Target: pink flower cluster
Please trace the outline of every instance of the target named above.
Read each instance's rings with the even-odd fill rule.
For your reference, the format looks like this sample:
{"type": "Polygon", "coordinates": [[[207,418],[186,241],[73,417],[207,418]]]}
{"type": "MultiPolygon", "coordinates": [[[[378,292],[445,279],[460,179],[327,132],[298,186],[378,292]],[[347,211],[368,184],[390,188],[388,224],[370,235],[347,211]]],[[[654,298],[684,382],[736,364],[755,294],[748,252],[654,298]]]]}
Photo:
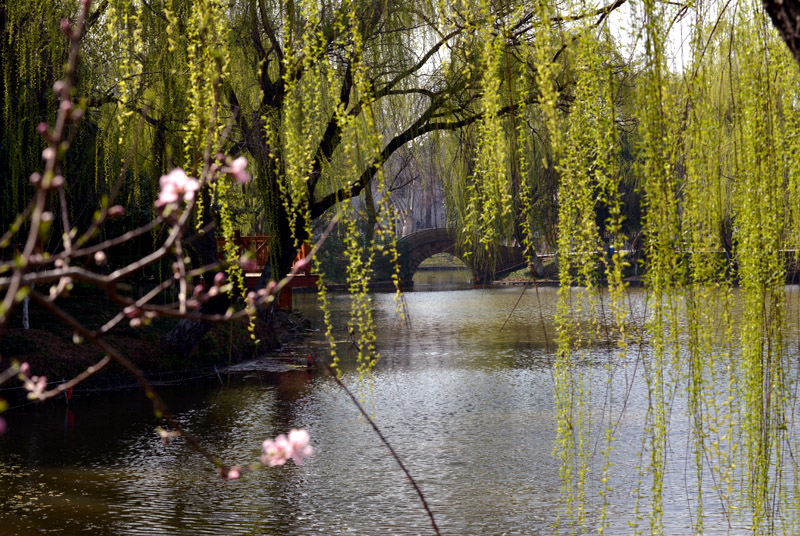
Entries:
{"type": "Polygon", "coordinates": [[[160,208],[172,203],[176,202],[182,197],[184,201],[191,201],[194,197],[200,186],[198,180],[192,177],[187,176],[185,172],[180,168],[175,168],[166,175],[161,176],[160,181],[161,190],[155,205],[160,208]]]}
{"type": "Polygon", "coordinates": [[[230,163],[228,172],[239,184],[247,184],[251,179],[251,177],[245,169],[249,163],[245,157],[238,157],[230,163]]]}
{"type": "Polygon", "coordinates": [[[29,399],[34,400],[43,395],[47,388],[47,378],[44,376],[31,376],[31,370],[29,365],[27,362],[23,362],[19,367],[19,378],[23,383],[24,388],[29,391],[28,396],[29,399]]]}
{"type": "Polygon", "coordinates": [[[261,458],[263,464],[271,466],[283,465],[291,458],[297,466],[302,465],[305,459],[311,457],[313,453],[313,448],[309,443],[310,437],[308,431],[301,429],[293,429],[289,432],[288,437],[284,434],[280,434],[273,440],[268,439],[263,442],[263,447],[264,453],[261,458]]]}

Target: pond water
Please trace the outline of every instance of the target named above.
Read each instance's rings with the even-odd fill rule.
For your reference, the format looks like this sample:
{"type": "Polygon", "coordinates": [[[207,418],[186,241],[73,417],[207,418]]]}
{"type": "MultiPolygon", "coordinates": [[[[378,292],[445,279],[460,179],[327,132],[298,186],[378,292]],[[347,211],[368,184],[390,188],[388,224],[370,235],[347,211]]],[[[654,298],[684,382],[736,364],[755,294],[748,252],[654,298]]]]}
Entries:
{"type": "MultiPolygon", "coordinates": [[[[231,464],[257,461],[262,441],[296,426],[309,429],[316,454],[304,465],[267,468],[228,482],[218,477],[211,465],[179,439],[165,447],[153,430],[158,424],[147,401],[138,391],[77,397],[70,406],[44,405],[7,415],[8,432],[0,438],[0,533],[135,534],[431,534],[430,524],[413,490],[374,433],[335,384],[321,372],[294,371],[281,373],[255,372],[192,382],[160,390],[182,424],[231,464]]],[[[555,437],[552,367],[556,289],[528,290],[520,299],[521,287],[414,292],[406,294],[409,322],[398,319],[393,294],[373,294],[381,358],[370,385],[359,389],[346,329],[348,298],[342,294],[331,295],[346,382],[361,394],[379,426],[406,463],[430,503],[443,534],[551,534],[558,515],[561,483],[558,462],[552,455],[555,437]]],[[[647,390],[632,356],[610,384],[602,379],[592,391],[600,406],[610,385],[619,393],[618,410],[625,404],[612,456],[614,483],[608,492],[609,534],[630,534],[635,517],[636,489],[640,485],[641,435],[647,404],[647,390]]],[[[664,497],[666,534],[690,534],[695,502],[688,491],[694,477],[680,401],[674,403],[664,497]]],[[[706,503],[706,534],[740,534],[742,529],[710,495],[706,503]]],[[[321,330],[283,351],[288,355],[325,354],[321,330]]],[[[599,341],[588,350],[585,366],[601,372],[615,351],[599,341]]],[[[294,305],[321,326],[314,295],[297,294],[294,305]]],[[[590,488],[599,486],[600,455],[589,461],[590,488]]],[[[589,519],[597,515],[601,500],[594,492],[589,499],[589,519]]],[[[642,499],[640,527],[647,534],[647,503],[642,499]]],[[[630,290],[632,308],[641,307],[643,292],[630,290]]]]}

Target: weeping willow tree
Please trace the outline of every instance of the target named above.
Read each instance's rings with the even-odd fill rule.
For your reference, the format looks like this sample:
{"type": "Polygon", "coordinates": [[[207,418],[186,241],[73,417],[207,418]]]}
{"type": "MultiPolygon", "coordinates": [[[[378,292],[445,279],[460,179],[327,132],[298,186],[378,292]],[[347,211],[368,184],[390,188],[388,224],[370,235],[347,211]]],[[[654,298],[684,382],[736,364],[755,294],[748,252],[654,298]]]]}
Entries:
{"type": "MultiPolygon", "coordinates": [[[[467,246],[480,248],[518,231],[520,215],[508,210],[511,197],[518,198],[523,218],[531,215],[530,197],[516,193],[517,186],[552,165],[558,175],[558,250],[560,269],[557,352],[554,367],[557,438],[555,451],[561,466],[563,508],[558,527],[569,534],[612,531],[607,499],[614,491],[612,455],[627,397],[615,379],[641,365],[647,394],[633,515],[628,519],[633,533],[665,534],[676,528],[665,529],[665,489],[675,431],[687,429],[692,533],[704,533],[712,497],[728,528],[760,534],[798,531],[796,446],[796,357],[785,344],[788,267],[797,261],[798,68],[759,2],[701,2],[682,7],[647,0],[629,5],[631,62],[621,67],[635,73],[631,102],[619,100],[626,91],[617,61],[619,25],[608,24],[607,7],[584,2],[539,5],[533,17],[536,39],[528,46],[514,46],[514,57],[523,67],[523,79],[514,78],[509,63],[499,67],[501,54],[515,44],[498,25],[489,30],[477,57],[483,66],[484,110],[458,216],[467,246]],[[622,192],[631,174],[641,193],[646,303],[642,329],[634,334],[637,319],[625,302],[627,259],[620,252],[633,237],[626,235],[622,192]],[[625,119],[635,123],[635,159],[629,168],[624,161],[626,135],[618,125],[625,119]],[[603,367],[589,366],[598,339],[613,346],[603,367]],[[544,148],[515,151],[526,136],[544,148]],[[501,115],[514,97],[527,104],[501,115]],[[536,126],[522,133],[514,127],[521,122],[536,126]],[[680,30],[686,44],[679,50],[675,34],[680,30]],[[536,153],[546,155],[540,164],[529,160],[536,153]]],[[[773,19],[791,23],[791,7],[773,19]]],[[[797,26],[789,23],[786,40],[797,39],[797,26]]],[[[532,241],[529,225],[522,224],[523,241],[532,241]]]]}
{"type": "MultiPolygon", "coordinates": [[[[784,341],[787,323],[785,282],[800,238],[799,69],[759,3],[704,1],[685,5],[647,0],[537,2],[439,1],[104,0],[93,7],[77,91],[87,97],[90,130],[68,190],[71,197],[110,192],[149,217],[160,174],[177,165],[196,175],[208,154],[247,155],[255,181],[243,187],[226,181],[203,193],[198,232],[212,219],[229,238],[245,199],[258,199],[259,215],[250,222],[271,235],[272,272],[286,274],[300,244],[313,237],[313,222],[336,215],[346,232],[347,278],[353,297],[352,318],[363,372],[378,359],[367,287],[377,258],[397,259],[384,167],[400,149],[417,140],[440,146],[438,166],[448,169],[448,217],[465,256],[490,267],[498,244],[522,243],[533,266],[536,242],[546,235],[558,248],[560,280],[554,386],[563,507],[558,529],[573,533],[610,530],[609,498],[615,491],[613,452],[626,401],[616,378],[641,373],[647,392],[632,532],[664,534],[664,487],[676,414],[685,408],[693,472],[692,531],[703,533],[709,497],[722,504],[729,524],[760,534],[798,531],[799,474],[793,461],[797,445],[793,354],[784,341]],[[628,249],[640,249],[647,296],[642,326],[627,305],[625,274],[631,270],[628,249]],[[586,366],[597,339],[611,345],[603,367],[586,366]]],[[[3,226],[12,225],[27,191],[27,174],[40,159],[36,126],[54,101],[48,90],[67,49],[57,32],[59,20],[75,12],[76,1],[19,0],[0,5],[2,121],[3,226]]],[[[789,6],[769,4],[769,13],[791,46],[798,34],[789,6]]]]}

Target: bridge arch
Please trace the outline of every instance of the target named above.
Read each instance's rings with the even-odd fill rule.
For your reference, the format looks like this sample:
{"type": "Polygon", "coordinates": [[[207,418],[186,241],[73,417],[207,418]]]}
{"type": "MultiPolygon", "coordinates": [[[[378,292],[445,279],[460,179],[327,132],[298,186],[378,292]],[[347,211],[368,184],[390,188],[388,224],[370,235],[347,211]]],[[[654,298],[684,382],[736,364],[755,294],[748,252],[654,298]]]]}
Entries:
{"type": "Polygon", "coordinates": [[[501,247],[500,257],[493,274],[488,273],[490,270],[478,271],[456,250],[456,242],[450,230],[443,228],[436,228],[417,231],[397,240],[398,257],[401,279],[405,286],[413,285],[413,275],[424,260],[438,253],[448,253],[458,258],[473,271],[473,276],[491,279],[493,275],[503,275],[525,266],[525,262],[521,247],[501,247]]]}

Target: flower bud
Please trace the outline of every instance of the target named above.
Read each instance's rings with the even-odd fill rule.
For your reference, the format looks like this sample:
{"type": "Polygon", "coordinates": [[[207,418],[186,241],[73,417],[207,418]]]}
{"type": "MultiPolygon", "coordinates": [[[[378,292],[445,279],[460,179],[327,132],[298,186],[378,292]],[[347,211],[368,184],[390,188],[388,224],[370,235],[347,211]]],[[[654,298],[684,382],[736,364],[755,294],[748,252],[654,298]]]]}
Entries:
{"type": "Polygon", "coordinates": [[[257,264],[255,260],[242,255],[238,262],[241,268],[246,272],[255,272],[258,268],[257,264]]]}
{"type": "Polygon", "coordinates": [[[131,319],[135,319],[141,316],[142,312],[140,308],[139,308],[134,305],[126,306],[123,311],[126,316],[131,319]]]}
{"type": "Polygon", "coordinates": [[[308,257],[304,257],[294,263],[294,267],[295,273],[299,273],[303,271],[307,267],[310,262],[310,260],[308,257]]]}
{"type": "Polygon", "coordinates": [[[107,214],[109,218],[117,218],[122,216],[125,214],[125,210],[123,206],[119,205],[114,205],[108,209],[107,214]]]}
{"type": "Polygon", "coordinates": [[[225,282],[225,275],[223,272],[219,272],[215,275],[214,279],[214,283],[216,286],[220,286],[224,284],[225,282]]]}
{"type": "Polygon", "coordinates": [[[97,251],[94,255],[94,261],[98,266],[102,266],[106,264],[107,258],[106,254],[102,251],[97,251]]]}

